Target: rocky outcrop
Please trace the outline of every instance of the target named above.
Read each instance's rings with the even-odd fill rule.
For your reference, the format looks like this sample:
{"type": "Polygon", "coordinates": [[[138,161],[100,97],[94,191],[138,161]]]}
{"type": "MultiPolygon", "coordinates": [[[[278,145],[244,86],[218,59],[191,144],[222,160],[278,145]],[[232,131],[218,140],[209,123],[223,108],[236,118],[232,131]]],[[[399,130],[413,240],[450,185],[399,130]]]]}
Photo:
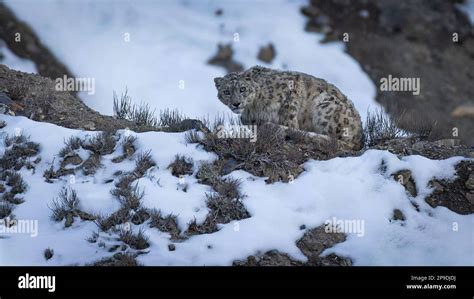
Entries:
{"type": "Polygon", "coordinates": [[[370,149],[387,150],[399,156],[420,155],[432,159],[446,159],[455,156],[461,156],[470,158],[474,158],[474,147],[459,144],[459,140],[453,139],[445,139],[434,141],[420,140],[416,138],[407,137],[409,138],[397,138],[388,140],[374,146],[371,146],[370,149]]]}
{"type": "Polygon", "coordinates": [[[474,160],[466,160],[460,162],[456,167],[456,178],[453,180],[431,180],[430,185],[434,190],[431,195],[424,200],[432,207],[443,206],[459,214],[465,215],[474,213],[474,160]]]}
{"type": "Polygon", "coordinates": [[[301,11],[308,19],[306,29],[311,32],[317,31],[326,35],[326,41],[337,40],[342,42],[344,37],[348,38],[345,43],[348,53],[358,61],[378,88],[380,79],[390,75],[403,78],[420,78],[421,91],[419,95],[414,95],[410,92],[378,91],[376,100],[384,106],[388,112],[396,118],[400,118],[400,124],[403,129],[410,130],[414,119],[424,119],[430,122],[436,122],[442,138],[453,138],[453,129],[465,144],[474,145],[474,123],[472,113],[465,109],[455,110],[459,106],[465,107],[474,101],[474,90],[471,85],[474,78],[474,31],[467,17],[456,8],[459,0],[428,0],[410,1],[388,0],[312,0],[301,11]]]}
{"type": "Polygon", "coordinates": [[[17,109],[15,114],[25,116],[34,120],[52,123],[61,126],[74,129],[94,130],[110,131],[127,128],[136,132],[155,130],[157,128],[150,128],[136,125],[132,122],[103,115],[85,105],[84,103],[65,91],[57,91],[53,80],[38,75],[25,73],[9,69],[4,65],[0,65],[0,91],[9,97],[16,105],[21,107],[21,109],[17,109]]]}

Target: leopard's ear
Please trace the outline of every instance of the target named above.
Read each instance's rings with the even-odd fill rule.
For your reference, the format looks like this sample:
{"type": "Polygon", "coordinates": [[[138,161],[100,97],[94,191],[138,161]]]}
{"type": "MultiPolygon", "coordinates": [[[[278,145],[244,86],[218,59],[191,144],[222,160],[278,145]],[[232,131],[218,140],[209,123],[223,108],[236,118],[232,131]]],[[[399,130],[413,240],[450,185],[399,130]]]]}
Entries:
{"type": "Polygon", "coordinates": [[[252,79],[252,77],[257,76],[261,73],[262,69],[262,67],[257,65],[258,66],[254,66],[243,73],[243,78],[247,81],[251,81],[252,79]]]}
{"type": "Polygon", "coordinates": [[[217,78],[214,78],[215,85],[216,87],[220,87],[221,86],[224,79],[225,78],[219,77],[215,77],[217,78]]]}

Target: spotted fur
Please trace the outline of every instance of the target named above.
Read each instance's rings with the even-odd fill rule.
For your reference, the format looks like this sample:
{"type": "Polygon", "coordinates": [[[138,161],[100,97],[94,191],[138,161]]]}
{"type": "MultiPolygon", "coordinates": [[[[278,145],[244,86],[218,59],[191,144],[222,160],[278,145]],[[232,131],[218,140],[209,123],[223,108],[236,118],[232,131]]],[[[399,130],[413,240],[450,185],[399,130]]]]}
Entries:
{"type": "Polygon", "coordinates": [[[333,85],[323,80],[304,73],[274,70],[260,66],[256,66],[240,73],[231,73],[223,77],[219,77],[214,79],[218,94],[218,98],[234,112],[240,115],[243,122],[247,124],[259,122],[267,122],[305,131],[333,137],[340,141],[346,148],[356,150],[362,148],[362,125],[360,117],[352,102],[333,85]]]}

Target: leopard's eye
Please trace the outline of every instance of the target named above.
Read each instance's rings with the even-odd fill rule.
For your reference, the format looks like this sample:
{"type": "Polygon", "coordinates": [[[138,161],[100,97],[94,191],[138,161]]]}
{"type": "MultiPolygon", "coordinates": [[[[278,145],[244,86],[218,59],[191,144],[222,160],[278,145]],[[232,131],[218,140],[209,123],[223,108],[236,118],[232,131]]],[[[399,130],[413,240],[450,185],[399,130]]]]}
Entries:
{"type": "Polygon", "coordinates": [[[230,95],[230,91],[228,90],[224,90],[224,94],[226,95],[230,95]]]}
{"type": "Polygon", "coordinates": [[[244,87],[240,87],[240,92],[242,93],[246,91],[246,88],[244,87]]]}

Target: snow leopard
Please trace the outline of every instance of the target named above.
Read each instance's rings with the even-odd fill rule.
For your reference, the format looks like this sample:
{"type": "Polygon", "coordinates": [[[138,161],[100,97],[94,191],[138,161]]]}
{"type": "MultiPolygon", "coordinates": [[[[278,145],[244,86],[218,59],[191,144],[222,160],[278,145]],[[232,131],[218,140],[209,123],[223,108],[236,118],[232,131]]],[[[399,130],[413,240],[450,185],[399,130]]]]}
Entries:
{"type": "Polygon", "coordinates": [[[353,103],[334,85],[308,74],[292,71],[281,71],[259,66],[255,66],[247,70],[237,73],[230,73],[223,77],[214,78],[215,85],[218,93],[218,99],[235,113],[239,115],[243,124],[252,124],[259,122],[276,124],[286,128],[308,132],[314,136],[319,136],[325,138],[335,138],[339,146],[346,150],[358,150],[362,148],[363,134],[363,129],[360,116],[353,103]]]}

